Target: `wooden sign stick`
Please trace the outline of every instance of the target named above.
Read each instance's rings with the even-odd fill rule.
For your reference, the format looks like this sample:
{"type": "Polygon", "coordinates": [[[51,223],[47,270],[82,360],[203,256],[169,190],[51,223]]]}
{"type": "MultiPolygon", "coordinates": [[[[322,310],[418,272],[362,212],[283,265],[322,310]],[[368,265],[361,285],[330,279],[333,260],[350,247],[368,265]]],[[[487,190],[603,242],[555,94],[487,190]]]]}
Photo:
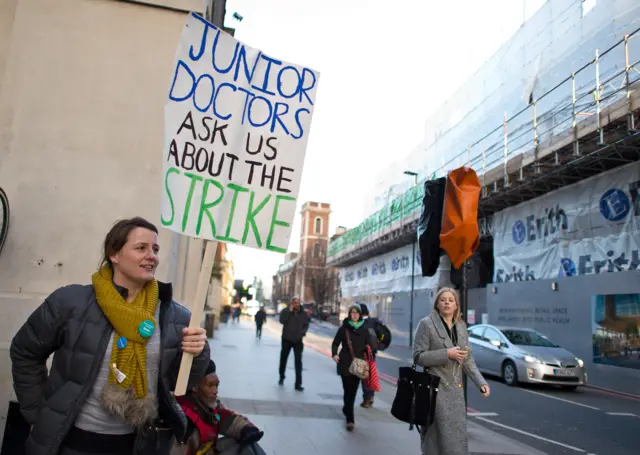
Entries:
{"type": "MultiPolygon", "coordinates": [[[[196,328],[200,327],[207,293],[208,290],[218,245],[218,241],[207,241],[204,257],[198,279],[195,295],[188,308],[191,313],[190,328],[196,328]]],[[[176,396],[183,396],[186,392],[188,381],[193,360],[193,355],[183,352],[174,394],[176,396]]]]}

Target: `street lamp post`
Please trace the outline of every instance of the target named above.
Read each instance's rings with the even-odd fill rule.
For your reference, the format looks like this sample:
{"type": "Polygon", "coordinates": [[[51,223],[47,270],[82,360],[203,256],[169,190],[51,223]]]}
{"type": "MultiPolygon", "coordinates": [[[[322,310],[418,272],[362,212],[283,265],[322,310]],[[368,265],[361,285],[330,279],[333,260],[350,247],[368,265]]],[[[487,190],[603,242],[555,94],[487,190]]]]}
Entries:
{"type": "MultiPolygon", "coordinates": [[[[412,348],[413,346],[413,327],[414,305],[414,295],[415,273],[415,266],[416,250],[415,252],[417,232],[414,236],[412,243],[412,266],[411,283],[410,306],[409,336],[409,347],[412,348]]],[[[403,174],[414,177],[414,191],[417,184],[417,180],[418,174],[415,172],[406,170],[403,174]]],[[[414,196],[415,198],[415,191],[414,196]]]]}
{"type": "MultiPolygon", "coordinates": [[[[461,286],[460,301],[460,310],[462,314],[463,321],[465,322],[465,326],[468,322],[468,263],[466,260],[462,265],[461,286]]],[[[463,377],[463,383],[465,404],[467,404],[467,395],[468,391],[467,382],[467,378],[466,373],[463,377]]]]}

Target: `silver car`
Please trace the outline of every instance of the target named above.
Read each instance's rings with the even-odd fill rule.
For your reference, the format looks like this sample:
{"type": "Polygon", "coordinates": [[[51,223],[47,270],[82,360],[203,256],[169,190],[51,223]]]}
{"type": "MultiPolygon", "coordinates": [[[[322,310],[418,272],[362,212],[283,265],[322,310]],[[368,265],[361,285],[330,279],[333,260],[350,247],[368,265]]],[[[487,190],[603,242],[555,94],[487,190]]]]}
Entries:
{"type": "Polygon", "coordinates": [[[574,390],[579,386],[587,383],[587,376],[583,361],[575,356],[570,352],[554,343],[541,333],[531,329],[512,327],[501,327],[484,324],[469,327],[469,337],[474,359],[480,371],[489,374],[501,376],[506,384],[513,386],[520,382],[551,384],[574,390]]]}

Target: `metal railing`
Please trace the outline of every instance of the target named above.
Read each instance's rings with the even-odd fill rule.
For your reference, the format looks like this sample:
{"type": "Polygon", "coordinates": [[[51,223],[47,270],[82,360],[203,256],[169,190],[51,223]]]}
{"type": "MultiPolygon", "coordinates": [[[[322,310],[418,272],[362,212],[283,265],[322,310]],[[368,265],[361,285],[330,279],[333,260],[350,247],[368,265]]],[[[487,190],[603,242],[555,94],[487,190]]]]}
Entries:
{"type": "MultiPolygon", "coordinates": [[[[478,173],[483,187],[482,198],[490,197],[489,186],[496,193],[499,184],[504,188],[509,187],[511,170],[509,164],[514,157],[532,151],[535,172],[543,172],[536,165],[542,150],[563,135],[572,137],[574,156],[581,156],[579,133],[581,123],[594,117],[598,143],[604,144],[604,131],[602,117],[603,108],[627,97],[627,129],[631,131],[635,129],[631,99],[632,86],[640,80],[639,60],[630,63],[629,52],[631,38],[640,38],[639,28],[601,53],[596,48],[594,58],[539,97],[530,99],[530,103],[509,118],[505,112],[502,122],[491,131],[472,143],[467,144],[461,152],[455,155],[428,178],[396,198],[355,227],[333,241],[329,244],[327,254],[329,260],[351,246],[359,244],[375,234],[381,233],[399,221],[401,226],[406,222],[414,222],[421,207],[425,181],[448,175],[447,171],[463,166],[471,167],[478,173]],[[601,65],[603,58],[616,58],[624,60],[624,68],[602,78],[601,65]],[[501,176],[487,181],[487,173],[502,168],[501,176]],[[617,50],[623,54],[616,56],[617,50]],[[595,71],[589,75],[588,70],[595,71]]],[[[517,171],[520,179],[524,178],[525,163],[521,163],[517,171]]],[[[552,153],[556,164],[560,164],[557,150],[552,153]]]]}
{"type": "Polygon", "coordinates": [[[367,218],[355,228],[348,231],[330,243],[327,252],[327,257],[331,258],[347,247],[358,243],[372,235],[390,227],[399,221],[401,226],[406,222],[414,221],[421,208],[424,191],[424,182],[423,181],[389,203],[383,208],[367,218]]]}

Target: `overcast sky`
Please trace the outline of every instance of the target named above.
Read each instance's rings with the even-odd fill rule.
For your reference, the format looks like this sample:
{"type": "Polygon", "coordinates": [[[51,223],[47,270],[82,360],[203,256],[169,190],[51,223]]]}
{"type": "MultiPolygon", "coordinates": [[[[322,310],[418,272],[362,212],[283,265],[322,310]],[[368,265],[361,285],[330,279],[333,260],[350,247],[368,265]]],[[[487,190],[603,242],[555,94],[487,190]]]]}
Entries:
{"type": "MultiPolygon", "coordinates": [[[[305,201],[328,202],[332,207],[330,233],[338,226],[353,227],[364,219],[368,200],[372,199],[377,177],[393,162],[402,159],[421,143],[427,118],[472,75],[520,26],[524,17],[529,17],[545,0],[397,0],[393,3],[387,0],[352,0],[330,1],[296,0],[227,0],[227,25],[236,28],[236,38],[275,57],[320,71],[320,78],[298,201],[298,212],[305,201]],[[242,22],[233,21],[231,16],[236,11],[244,17],[242,22]]],[[[231,246],[237,278],[248,279],[257,276],[263,279],[267,288],[271,288],[271,278],[284,258],[282,254],[231,246]]],[[[298,251],[300,218],[298,214],[293,230],[288,251],[298,251]]]]}

